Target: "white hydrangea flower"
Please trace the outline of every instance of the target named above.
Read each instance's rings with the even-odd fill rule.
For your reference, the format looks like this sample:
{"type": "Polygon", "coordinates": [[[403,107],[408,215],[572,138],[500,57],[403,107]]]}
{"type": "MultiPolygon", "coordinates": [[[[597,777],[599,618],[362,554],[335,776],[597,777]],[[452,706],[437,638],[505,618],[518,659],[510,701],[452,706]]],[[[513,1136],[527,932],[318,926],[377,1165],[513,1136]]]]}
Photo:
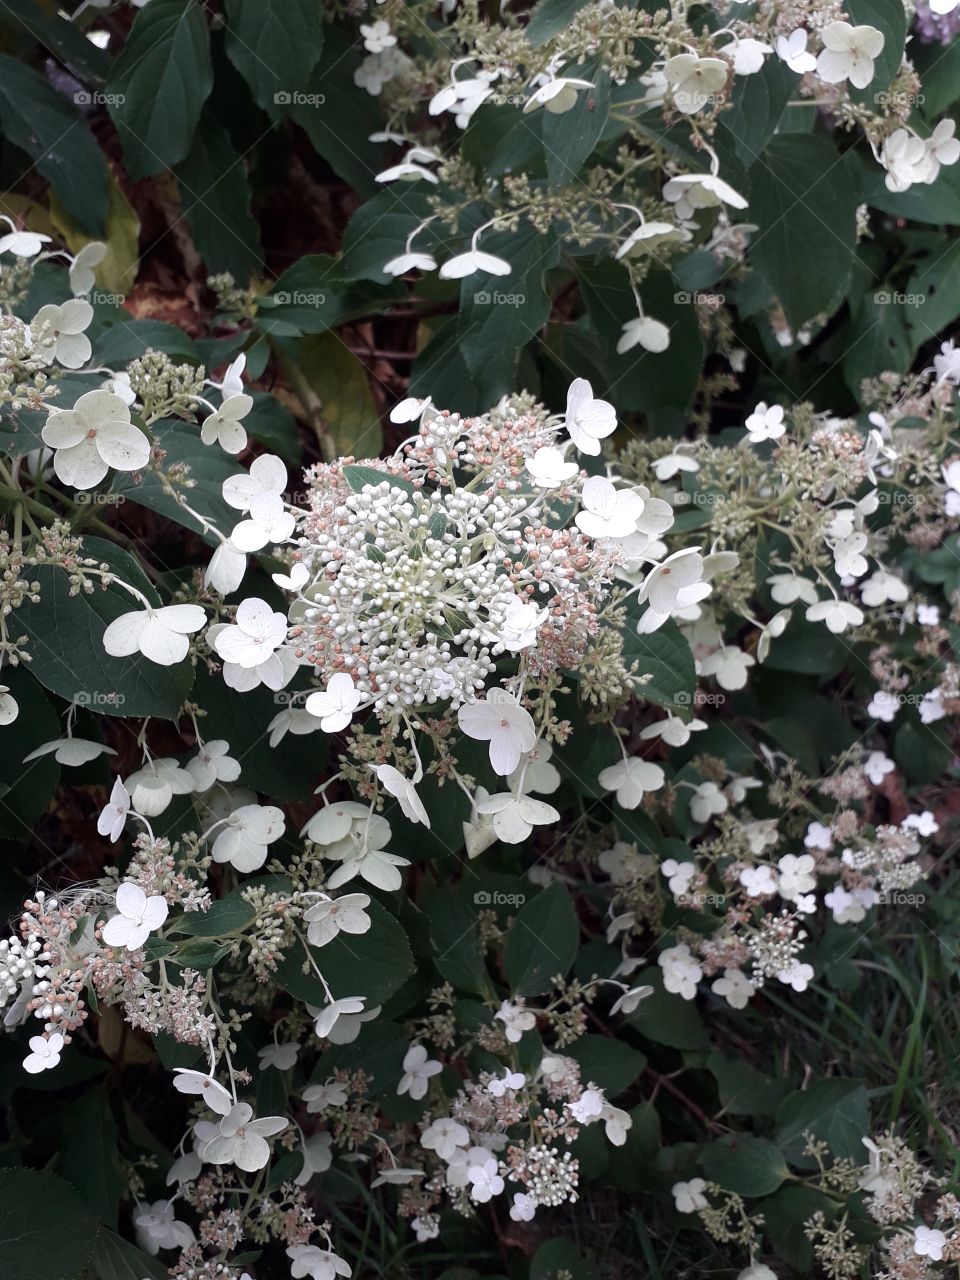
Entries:
{"type": "Polygon", "coordinates": [[[73,409],[51,412],[41,432],[42,442],[55,450],[53,464],[55,473],[61,482],[80,490],[88,490],[101,482],[111,468],[123,472],[134,472],[146,466],[150,457],[150,443],[142,431],[131,423],[129,406],[117,394],[101,389],[88,392],[78,398],[73,409]]]}
{"type": "Polygon", "coordinates": [[[824,47],[817,59],[817,73],[827,84],[836,84],[848,80],[856,89],[865,89],[875,75],[874,61],[883,50],[885,42],[884,34],[873,26],[863,24],[854,26],[844,21],[833,21],[822,27],[821,36],[824,47]]]}
{"type": "Polygon", "coordinates": [[[413,1100],[419,1100],[425,1097],[429,1087],[429,1079],[443,1070],[442,1063],[435,1060],[430,1060],[426,1048],[420,1044],[412,1044],[403,1058],[403,1074],[397,1088],[397,1095],[409,1094],[413,1100]]]}
{"type": "Polygon", "coordinates": [[[143,946],[150,934],[161,928],[167,917],[169,909],[166,899],[161,895],[148,896],[140,886],[131,882],[124,882],[118,887],[115,900],[118,914],[110,918],[103,927],[102,935],[103,941],[109,947],[135,950],[143,946]]]}
{"type": "Polygon", "coordinates": [[[110,623],[104,631],[103,646],[107,653],[114,657],[124,657],[139,653],[158,665],[167,666],[183,661],[189,650],[189,635],[199,632],[206,622],[206,614],[200,606],[181,604],[158,607],[149,607],[124,613],[110,623]]]}

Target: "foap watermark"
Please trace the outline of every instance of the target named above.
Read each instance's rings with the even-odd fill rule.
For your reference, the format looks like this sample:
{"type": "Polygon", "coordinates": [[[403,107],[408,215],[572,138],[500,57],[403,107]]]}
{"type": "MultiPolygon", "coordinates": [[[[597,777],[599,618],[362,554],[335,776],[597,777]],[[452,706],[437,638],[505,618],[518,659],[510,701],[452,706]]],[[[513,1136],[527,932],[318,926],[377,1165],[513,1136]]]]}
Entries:
{"type": "Polygon", "coordinates": [[[922,293],[904,293],[892,290],[877,290],[873,296],[873,300],[876,305],[897,305],[917,308],[926,304],[926,295],[922,293]]]}
{"type": "Polygon", "coordinates": [[[701,305],[717,309],[725,303],[725,295],[721,293],[698,290],[687,291],[681,290],[674,293],[673,298],[674,303],[678,305],[701,305]]]}
{"type": "Polygon", "coordinates": [[[324,94],[305,93],[300,91],[281,91],[274,92],[273,99],[274,105],[291,106],[306,106],[315,108],[325,105],[326,98],[324,94]]]}
{"type": "Polygon", "coordinates": [[[707,508],[721,506],[730,501],[730,495],[717,491],[698,491],[691,493],[680,491],[676,492],[673,498],[673,502],[675,506],[687,505],[707,508]]]}
{"type": "Polygon", "coordinates": [[[676,706],[691,706],[695,708],[708,707],[718,707],[723,705],[727,699],[725,694],[718,692],[713,692],[701,689],[697,689],[692,695],[687,691],[679,691],[673,699],[676,706]]]}
{"type": "Polygon", "coordinates": [[[501,906],[512,907],[522,907],[526,901],[526,895],[515,893],[507,893],[495,890],[491,891],[481,890],[473,894],[473,901],[475,906],[484,907],[497,907],[501,906]]]}
{"type": "Polygon", "coordinates": [[[510,293],[479,291],[473,295],[473,304],[479,306],[505,306],[518,307],[524,305],[526,299],[523,293],[510,293]]]}
{"type": "Polygon", "coordinates": [[[73,103],[78,106],[119,106],[125,104],[126,96],[120,93],[107,93],[99,91],[79,90],[73,94],[73,103]]]}
{"type": "Polygon", "coordinates": [[[323,292],[281,291],[273,295],[277,305],[285,306],[289,305],[301,307],[318,307],[324,305],[326,301],[326,296],[323,292]]]}
{"type": "Polygon", "coordinates": [[[114,692],[106,692],[87,690],[80,690],[73,693],[72,700],[77,706],[94,708],[101,707],[122,707],[126,700],[125,695],[114,692]]]}
{"type": "Polygon", "coordinates": [[[723,894],[707,892],[685,892],[675,896],[676,905],[702,908],[703,907],[724,906],[727,900],[723,894]]]}
{"type": "Polygon", "coordinates": [[[107,292],[99,289],[95,289],[87,295],[87,299],[92,305],[123,306],[126,299],[126,295],[118,292],[107,292]]]}
{"type": "Polygon", "coordinates": [[[926,102],[925,94],[900,91],[881,90],[873,95],[874,104],[881,107],[888,106],[896,110],[921,106],[926,102]]]}
{"type": "Polygon", "coordinates": [[[309,691],[291,691],[281,690],[273,693],[272,698],[274,705],[284,707],[303,707],[309,691]]]}
{"type": "Polygon", "coordinates": [[[874,904],[881,905],[908,906],[914,907],[923,905],[927,899],[927,895],[921,892],[910,892],[902,890],[888,890],[875,893],[874,904]]]}
{"type": "Polygon", "coordinates": [[[121,506],[126,500],[124,495],[110,492],[78,491],[74,496],[74,502],[78,505],[111,506],[121,506]]]}

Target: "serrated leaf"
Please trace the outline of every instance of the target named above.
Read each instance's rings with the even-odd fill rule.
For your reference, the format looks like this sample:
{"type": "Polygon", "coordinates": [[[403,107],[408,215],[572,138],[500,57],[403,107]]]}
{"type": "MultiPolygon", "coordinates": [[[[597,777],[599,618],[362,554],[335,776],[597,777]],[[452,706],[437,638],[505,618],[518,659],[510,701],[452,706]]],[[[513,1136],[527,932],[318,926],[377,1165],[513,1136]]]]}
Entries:
{"type": "MultiPolygon", "coordinates": [[[[166,470],[175,465],[188,467],[194,487],[178,489],[189,506],[227,535],[240,518],[236,510],[227,506],[222,497],[222,483],[240,470],[240,465],[216,447],[203,445],[196,426],[173,420],[162,420],[151,427],[156,440],[166,453],[162,466],[166,470]]],[[[110,492],[158,513],[202,536],[209,545],[216,546],[220,541],[213,532],[204,532],[196,518],[173,498],[154,471],[145,469],[138,484],[126,473],[115,473],[110,492]]]]}
{"type": "Polygon", "coordinates": [[[610,103],[610,82],[607,70],[600,68],[590,71],[574,68],[569,74],[593,81],[593,89],[578,89],[576,103],[569,111],[558,114],[542,109],[542,135],[548,173],[552,187],[558,188],[579,180],[580,171],[599,140],[607,120],[610,103]]]}
{"type": "Polygon", "coordinates": [[[181,162],[188,155],[204,103],[212,88],[208,27],[202,6],[195,0],[155,0],[139,9],[129,34],[115,62],[106,88],[110,113],[118,130],[129,175],[136,179],[154,175],[181,162]]]}
{"type": "Polygon", "coordinates": [[[636,664],[637,680],[636,693],[647,701],[687,714],[692,708],[697,682],[694,658],[688,642],[676,623],[671,619],[656,631],[648,635],[639,635],[633,626],[624,635],[624,657],[636,664]],[[644,682],[644,675],[650,678],[644,682]]]}
{"type": "Polygon", "coordinates": [[[804,1168],[816,1167],[816,1160],[803,1154],[804,1134],[808,1133],[828,1143],[834,1158],[847,1158],[859,1164],[865,1159],[862,1138],[871,1132],[870,1127],[867,1090],[858,1080],[830,1078],[813,1082],[808,1089],[793,1093],[784,1100],[777,1113],[777,1140],[790,1162],[804,1168]]]}
{"type": "Polygon", "coordinates": [[[259,106],[272,115],[286,110],[292,103],[295,95],[305,90],[322,50],[324,30],[321,11],[315,0],[285,0],[281,7],[273,0],[227,0],[227,55],[249,85],[259,106]]]}
{"type": "Polygon", "coordinates": [[[29,665],[5,666],[2,678],[20,707],[18,719],[7,733],[15,735],[15,750],[10,737],[6,738],[7,748],[0,753],[0,838],[23,842],[30,838],[34,822],[44,811],[60,779],[60,767],[51,753],[25,764],[23,758],[41,745],[59,737],[62,731],[59,718],[38,682],[30,673],[29,665]]]}
{"type": "MultiPolygon", "coordinates": [[[[372,922],[371,929],[363,935],[348,935],[342,932],[324,948],[310,948],[311,958],[323,974],[335,998],[356,995],[366,996],[366,1009],[381,1004],[397,991],[415,967],[404,930],[390,913],[374,900],[368,909],[372,922]]],[[[296,998],[319,1007],[326,1003],[323,985],[311,970],[305,974],[302,968],[305,958],[302,946],[298,944],[288,954],[278,968],[277,977],[281,986],[296,998]]]]}
{"type": "Polygon", "coordinates": [[[393,487],[407,494],[412,494],[414,489],[411,483],[403,479],[372,467],[351,463],[343,467],[343,475],[352,491],[359,492],[367,485],[379,485],[387,481],[393,487]]]}

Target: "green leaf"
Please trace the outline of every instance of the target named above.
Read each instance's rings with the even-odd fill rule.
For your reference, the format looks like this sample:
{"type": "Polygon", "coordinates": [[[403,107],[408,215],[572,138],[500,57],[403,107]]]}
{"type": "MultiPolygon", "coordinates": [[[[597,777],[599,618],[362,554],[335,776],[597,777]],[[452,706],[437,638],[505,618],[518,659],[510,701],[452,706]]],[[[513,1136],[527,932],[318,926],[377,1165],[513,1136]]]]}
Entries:
{"type": "Polygon", "coordinates": [[[376,457],[382,449],[383,437],[378,410],[365,366],[336,333],[329,332],[305,337],[293,343],[291,363],[295,369],[294,386],[310,417],[324,437],[329,439],[333,456],[376,457]]]}
{"type": "Polygon", "coordinates": [[[151,1257],[113,1232],[102,1228],[89,1266],[99,1280],[168,1280],[169,1272],[165,1265],[155,1258],[151,1257]]]}
{"type": "Polygon", "coordinates": [[[94,1252],[100,1225],[95,1216],[69,1184],[57,1177],[25,1168],[0,1169],[0,1254],[5,1274],[14,1280],[78,1280],[94,1252]]]}
{"type": "Polygon", "coordinates": [[[106,52],[91,41],[79,24],[56,12],[54,5],[44,6],[33,0],[4,0],[0,21],[5,27],[13,27],[19,36],[25,31],[59,60],[84,84],[102,83],[108,73],[110,60],[106,52]]]}
{"type": "Polygon", "coordinates": [[[32,68],[0,53],[0,123],[6,137],[29,156],[38,172],[49,181],[61,202],[80,226],[94,234],[103,233],[108,211],[108,173],[104,157],[79,111],[32,68]]]}
{"type": "MultiPolygon", "coordinates": [[[[395,278],[382,272],[383,265],[404,252],[407,238],[432,213],[427,195],[400,183],[363,202],[353,215],[344,232],[339,271],[344,281],[367,280],[389,284],[395,278]]],[[[430,251],[437,240],[428,226],[414,241],[414,249],[430,251]]]]}
{"type": "Polygon", "coordinates": [[[654,703],[682,713],[691,711],[697,683],[695,664],[690,646],[677,624],[671,619],[660,628],[649,635],[639,635],[633,626],[624,634],[624,656],[636,665],[638,682],[636,687],[638,696],[654,703]],[[645,682],[640,682],[645,675],[651,677],[645,682]]]}
{"type": "Polygon", "coordinates": [[[600,68],[588,73],[574,68],[570,74],[593,81],[594,88],[578,90],[576,103],[569,111],[558,114],[542,109],[542,132],[548,175],[552,186],[556,189],[580,180],[580,172],[599,139],[607,120],[610,103],[610,85],[608,72],[600,68]]]}
{"type": "Polygon", "coordinates": [[[110,367],[115,368],[141,356],[147,348],[163,352],[177,360],[198,364],[199,358],[196,347],[190,338],[177,326],[154,320],[136,320],[129,318],[126,312],[120,312],[116,322],[108,324],[93,340],[93,359],[110,367]]]}
{"type": "Polygon", "coordinates": [[[504,972],[513,994],[524,996],[542,994],[550,989],[553,977],[566,974],[575,958],[579,942],[579,926],[571,898],[561,883],[554,883],[529,900],[519,911],[507,935],[504,953],[504,972]]]}
{"type": "Polygon", "coordinates": [[[286,461],[299,469],[301,462],[301,445],[296,421],[288,408],[273,393],[250,390],[255,404],[243,423],[250,437],[267,446],[270,451],[276,453],[286,461]]]}
{"type": "Polygon", "coordinates": [[[352,492],[360,492],[366,485],[378,485],[387,482],[393,487],[406,494],[412,494],[414,490],[412,484],[400,477],[393,476],[374,467],[350,463],[342,468],[343,474],[352,492]]]}
{"type": "MultiPolygon", "coordinates": [[[[173,719],[190,691],[194,672],[189,660],[167,667],[159,666],[141,655],[121,658],[109,656],[103,648],[102,638],[107,625],[120,615],[141,607],[128,592],[112,584],[104,590],[97,585],[91,595],[70,596],[67,572],[51,566],[41,566],[32,572],[41,585],[41,603],[23,605],[17,616],[30,641],[30,671],[44,687],[66,699],[94,708],[99,714],[128,717],[156,716],[173,719]]],[[[84,539],[84,554],[106,562],[118,576],[138,587],[154,605],[160,603],[159,597],[134,560],[127,553],[100,538],[84,539]]]]}
{"type": "Polygon", "coordinates": [[[680,300],[673,277],[664,270],[652,270],[642,283],[641,292],[645,313],[670,327],[670,347],[662,353],[651,353],[638,346],[620,355],[615,353],[625,322],[637,318],[637,307],[627,274],[620,263],[605,258],[597,263],[577,262],[576,272],[593,329],[603,348],[608,352],[607,369],[610,393],[621,410],[647,410],[666,407],[686,411],[693,398],[702,369],[703,347],[695,306],[680,300]]]}
{"type": "Polygon", "coordinates": [[[902,0],[848,0],[846,8],[851,24],[872,26],[881,31],[884,37],[884,46],[874,63],[874,74],[869,85],[861,91],[849,86],[851,98],[868,106],[884,106],[883,95],[901,66],[906,33],[906,17],[902,0]]]}
{"type": "Polygon", "coordinates": [[[369,141],[370,134],[383,128],[379,101],[354,83],[353,76],[364,49],[345,25],[326,25],[322,53],[308,84],[306,94],[286,107],[289,118],[303,129],[316,151],[344,181],[362,195],[373,195],[377,188],[374,175],[383,168],[383,148],[369,141]]]}
{"type": "Polygon", "coordinates": [[[755,74],[735,77],[731,105],[720,114],[719,121],[733,135],[737,156],[748,169],[759,158],[768,141],[774,134],[791,92],[798,80],[777,57],[766,59],[761,70],[755,74]]]}
{"type": "Polygon", "coordinates": [[[935,782],[949,769],[953,756],[952,747],[944,734],[939,731],[936,724],[926,725],[911,719],[900,725],[894,737],[893,757],[912,783],[929,785],[935,782]]]}
{"type": "Polygon", "coordinates": [[[752,170],[751,220],[759,225],[750,245],[750,259],[771,285],[794,329],[821,313],[836,310],[847,288],[851,273],[856,234],[857,194],[837,150],[824,138],[817,135],[785,134],[774,137],[752,170]]]}
{"type": "Polygon", "coordinates": [[[727,1058],[716,1048],[711,1053],[707,1063],[717,1082],[721,1104],[725,1112],[732,1115],[773,1115],[791,1088],[789,1080],[769,1077],[758,1071],[743,1058],[727,1058]]]}
{"type": "Polygon", "coordinates": [[[320,333],[348,320],[372,311],[381,312],[388,301],[402,292],[402,286],[387,288],[366,281],[345,284],[339,273],[339,264],[326,254],[310,254],[301,258],[275,281],[269,296],[261,300],[259,323],[264,330],[274,332],[279,336],[298,336],[303,333],[320,333]]]}
{"type": "Polygon", "coordinates": [[[587,1035],[579,1039],[566,1050],[567,1055],[580,1064],[582,1081],[595,1083],[611,1097],[615,1097],[628,1088],[642,1073],[647,1061],[645,1055],[625,1043],[610,1036],[598,1035],[587,1035]]]}
{"type": "Polygon", "coordinates": [[[272,115],[283,111],[292,104],[295,96],[305,90],[322,49],[324,29],[316,0],[287,0],[279,7],[274,0],[227,0],[227,56],[249,85],[259,106],[272,115]]]}
{"type": "MultiPolygon", "coordinates": [[[[239,519],[237,511],[227,505],[222,498],[222,482],[240,470],[240,465],[218,449],[202,444],[198,427],[172,419],[159,421],[151,429],[157,442],[165,452],[163,467],[166,472],[174,465],[188,468],[189,479],[195,482],[193,488],[175,487],[189,507],[211,522],[227,536],[239,519]]],[[[212,531],[204,533],[200,524],[165,488],[154,470],[145,470],[138,484],[126,473],[115,473],[110,492],[157,513],[202,536],[209,545],[216,546],[220,541],[212,531]]]]}
{"type": "Polygon", "coordinates": [[[810,1274],[813,1257],[812,1244],[805,1232],[806,1223],[818,1212],[823,1212],[828,1223],[840,1210],[837,1202],[811,1186],[791,1186],[782,1189],[772,1196],[751,1207],[763,1220],[764,1233],[770,1240],[780,1257],[803,1274],[810,1274]]]}
{"type": "Polygon", "coordinates": [[[207,711],[203,729],[206,739],[222,739],[230,742],[230,753],[241,765],[241,784],[252,786],[278,802],[309,801],[322,776],[328,755],[328,738],[320,732],[311,736],[309,750],[304,749],[305,737],[288,734],[273,748],[270,744],[267,729],[274,717],[293,701],[290,691],[275,693],[263,686],[239,695],[226,685],[221,675],[208,672],[200,665],[197,675],[193,698],[207,711]]]}
{"type": "MultiPolygon", "coordinates": [[[[415,968],[403,927],[376,900],[367,909],[372,921],[371,930],[361,935],[339,934],[336,939],[322,948],[310,948],[311,957],[324,976],[335,998],[357,995],[366,996],[366,1009],[381,1004],[397,991],[415,968]]],[[[302,946],[297,945],[278,966],[277,977],[281,987],[298,999],[319,1007],[326,1003],[323,986],[311,969],[305,974],[302,968],[305,958],[302,946]]]]}
{"type": "Polygon", "coordinates": [[[251,275],[261,272],[263,263],[259,240],[259,228],[250,211],[251,192],[243,160],[234,147],[226,130],[209,117],[201,120],[188,156],[175,168],[184,216],[191,226],[196,247],[210,272],[229,272],[242,287],[248,283],[251,275]]]}
{"type": "Polygon", "coordinates": [[[928,224],[945,224],[952,227],[960,226],[960,173],[957,166],[943,167],[934,184],[916,184],[906,192],[893,193],[886,188],[883,171],[876,164],[862,165],[849,158],[853,153],[848,152],[847,167],[855,176],[859,198],[873,207],[898,217],[911,219],[928,224]]]}
{"type": "Polygon", "coordinates": [[[119,1203],[124,1184],[117,1151],[117,1127],[106,1090],[100,1086],[84,1094],[71,1104],[70,1119],[62,1151],[62,1175],[72,1183],[106,1226],[115,1230],[118,1222],[119,1203]]]}
{"type": "Polygon", "coordinates": [[[740,1134],[727,1137],[704,1148],[700,1157],[700,1163],[708,1179],[739,1195],[750,1197],[770,1194],[779,1188],[789,1172],[781,1152],[776,1145],[768,1140],[748,1134],[740,1134]]]}
{"type": "Polygon", "coordinates": [[[60,778],[60,767],[51,753],[25,764],[24,757],[43,744],[61,736],[62,730],[59,717],[27,665],[4,666],[3,679],[20,708],[17,720],[7,733],[15,736],[15,749],[10,737],[6,738],[7,749],[0,753],[0,838],[23,842],[31,837],[34,824],[47,807],[60,778]]]}
{"type": "Polygon", "coordinates": [[[483,995],[491,990],[491,981],[488,975],[484,947],[477,928],[480,908],[468,904],[463,897],[444,885],[419,903],[428,918],[430,936],[434,951],[434,963],[442,975],[458,990],[483,995]]]}
{"type": "Polygon", "coordinates": [[[708,1035],[694,1002],[666,992],[662,982],[662,969],[654,964],[630,978],[634,986],[649,985],[654,988],[653,993],[641,1001],[637,1008],[627,1019],[627,1024],[651,1041],[680,1049],[696,1049],[708,1044],[708,1035]]]}
{"type": "Polygon", "coordinates": [[[542,127],[536,114],[525,113],[516,105],[487,102],[473,115],[463,136],[461,151],[463,158],[485,179],[506,174],[524,173],[541,179],[546,172],[545,154],[542,127]]]}
{"type": "Polygon", "coordinates": [[[530,1280],[557,1280],[561,1275],[566,1280],[592,1280],[597,1273],[571,1241],[560,1238],[554,1238],[541,1243],[530,1263],[530,1280]]]}
{"type": "Polygon", "coordinates": [[[177,932],[196,938],[223,938],[239,934],[252,922],[256,914],[255,909],[241,895],[242,890],[238,887],[225,897],[214,902],[206,912],[186,912],[176,920],[177,932]]]}
{"type": "Polygon", "coordinates": [[[539,0],[533,10],[526,28],[526,38],[533,48],[537,48],[567,27],[580,9],[586,4],[587,0],[539,0]]]}
{"type": "Polygon", "coordinates": [[[809,1132],[816,1138],[827,1142],[835,1158],[849,1158],[859,1165],[865,1159],[862,1138],[870,1132],[867,1090],[858,1080],[830,1078],[814,1082],[807,1090],[793,1093],[784,1100],[776,1115],[777,1130],[776,1139],[791,1163],[803,1168],[815,1167],[815,1160],[803,1155],[804,1133],[809,1132]]]}
{"type": "Polygon", "coordinates": [[[859,396],[862,379],[877,377],[885,372],[904,373],[909,368],[912,354],[912,345],[907,330],[907,316],[920,314],[916,307],[906,308],[900,301],[900,295],[886,288],[864,294],[853,314],[843,356],[842,367],[847,384],[853,394],[859,396]]]}
{"type": "Polygon", "coordinates": [[[918,264],[906,287],[906,293],[916,304],[906,310],[907,322],[915,342],[922,343],[938,334],[960,316],[960,241],[954,241],[943,248],[939,248],[918,264]]]}
{"type": "Polygon", "coordinates": [[[184,160],[189,154],[203,105],[213,88],[208,29],[202,6],[195,0],[153,0],[138,11],[129,35],[114,64],[107,86],[109,109],[120,136],[128,172],[134,180],[153,175],[184,160]]]}
{"type": "Polygon", "coordinates": [[[927,43],[914,40],[911,45],[911,59],[921,79],[923,100],[922,107],[927,120],[934,121],[960,97],[960,42],[953,40],[945,47],[938,42],[927,43]]]}
{"type": "MultiPolygon", "coordinates": [[[[136,280],[139,263],[139,238],[141,226],[139,217],[113,175],[108,172],[108,209],[103,240],[107,247],[106,255],[94,270],[97,283],[102,290],[122,298],[131,292],[136,280]]],[[[91,235],[80,226],[70,209],[64,207],[54,193],[50,199],[50,217],[74,254],[97,237],[91,235]]]]}
{"type": "Polygon", "coordinates": [[[471,275],[462,282],[460,300],[460,348],[465,365],[476,381],[487,408],[513,389],[521,350],[545,324],[550,311],[550,299],[544,288],[544,272],[558,260],[555,237],[536,232],[532,227],[524,226],[519,233],[494,235],[482,241],[484,251],[503,257],[511,263],[512,270],[509,276],[471,275]]]}

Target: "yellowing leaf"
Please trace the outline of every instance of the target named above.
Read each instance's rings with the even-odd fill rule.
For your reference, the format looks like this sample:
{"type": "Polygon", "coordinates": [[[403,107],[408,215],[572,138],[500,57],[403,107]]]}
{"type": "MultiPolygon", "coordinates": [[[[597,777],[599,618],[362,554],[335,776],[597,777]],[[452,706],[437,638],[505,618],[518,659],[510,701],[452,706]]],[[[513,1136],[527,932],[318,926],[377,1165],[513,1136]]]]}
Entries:
{"type": "MultiPolygon", "coordinates": [[[[138,215],[111,174],[109,182],[109,201],[105,240],[107,252],[103,260],[95,269],[97,284],[104,292],[116,295],[118,303],[132,291],[138,271],[140,222],[138,215]]],[[[50,218],[74,255],[87,244],[96,239],[79,226],[51,192],[50,201],[50,218]]]]}
{"type": "Polygon", "coordinates": [[[362,363],[334,332],[304,336],[288,347],[283,360],[284,368],[309,420],[318,434],[328,458],[350,455],[360,458],[377,456],[382,448],[383,438],[379,415],[367,372],[362,363]]]}

